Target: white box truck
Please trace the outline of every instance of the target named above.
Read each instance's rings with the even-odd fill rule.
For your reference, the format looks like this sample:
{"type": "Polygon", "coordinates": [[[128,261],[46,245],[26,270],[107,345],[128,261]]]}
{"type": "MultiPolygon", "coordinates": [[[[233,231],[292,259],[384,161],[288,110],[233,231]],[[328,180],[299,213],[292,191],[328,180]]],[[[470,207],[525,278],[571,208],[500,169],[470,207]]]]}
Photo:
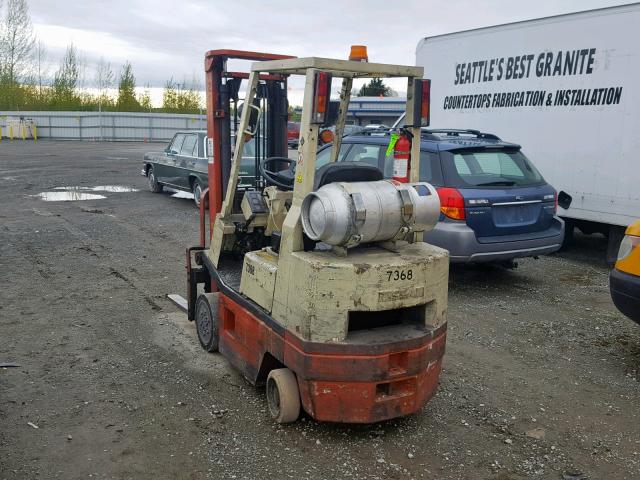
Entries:
{"type": "Polygon", "coordinates": [[[585,233],[601,232],[609,236],[608,259],[614,258],[625,227],[640,217],[640,3],[556,16],[424,38],[416,46],[416,65],[425,67],[425,78],[432,79],[431,102],[431,124],[433,128],[468,128],[493,133],[507,141],[518,143],[551,185],[573,197],[569,209],[559,209],[559,214],[566,220],[568,236],[576,226],[585,233]]]}

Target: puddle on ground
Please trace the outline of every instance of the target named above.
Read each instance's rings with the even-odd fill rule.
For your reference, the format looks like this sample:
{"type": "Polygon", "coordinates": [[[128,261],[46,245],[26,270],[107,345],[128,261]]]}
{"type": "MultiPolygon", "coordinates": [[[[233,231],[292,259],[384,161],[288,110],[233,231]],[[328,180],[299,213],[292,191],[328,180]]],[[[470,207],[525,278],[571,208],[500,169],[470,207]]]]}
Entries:
{"type": "Polygon", "coordinates": [[[176,198],[189,199],[193,200],[195,198],[194,197],[193,193],[184,191],[174,191],[176,192],[171,195],[171,197],[176,198]]]}
{"type": "Polygon", "coordinates": [[[75,191],[62,191],[58,192],[42,192],[37,195],[33,195],[45,201],[53,202],[64,201],[75,201],[94,200],[105,199],[105,196],[75,191]]]}
{"type": "Polygon", "coordinates": [[[132,187],[117,185],[105,185],[103,186],[88,187],[82,186],[71,186],[55,187],[54,190],[77,191],[89,191],[100,192],[121,193],[125,193],[136,192],[139,190],[132,187]]]}
{"type": "Polygon", "coordinates": [[[106,186],[98,186],[90,188],[93,191],[99,191],[117,193],[127,193],[140,191],[132,187],[125,186],[111,185],[106,186]]]}

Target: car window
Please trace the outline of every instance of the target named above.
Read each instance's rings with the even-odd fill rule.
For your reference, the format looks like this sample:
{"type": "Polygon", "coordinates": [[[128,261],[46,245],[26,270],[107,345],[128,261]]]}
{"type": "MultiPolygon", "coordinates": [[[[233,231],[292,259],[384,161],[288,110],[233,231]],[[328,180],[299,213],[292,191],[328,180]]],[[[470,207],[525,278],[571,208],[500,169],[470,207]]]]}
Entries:
{"type": "Polygon", "coordinates": [[[523,186],[543,183],[544,179],[527,158],[519,151],[483,151],[477,152],[464,150],[456,153],[442,152],[453,157],[453,164],[456,175],[460,181],[460,186],[478,187],[483,186],[523,186]]]}
{"type": "Polygon", "coordinates": [[[467,163],[462,155],[455,155],[454,157],[455,167],[459,174],[464,175],[470,175],[471,171],[467,163]]]}
{"type": "Polygon", "coordinates": [[[380,145],[354,144],[344,159],[344,161],[363,162],[376,167],[379,165],[378,160],[382,146],[380,145]]]}
{"type": "Polygon", "coordinates": [[[197,144],[197,135],[186,135],[185,139],[183,143],[180,151],[181,155],[190,156],[194,156],[194,150],[197,144]]]}
{"type": "Polygon", "coordinates": [[[420,157],[420,181],[429,183],[439,186],[443,184],[442,172],[440,166],[440,161],[438,153],[422,151],[420,157]]]}
{"type": "MultiPolygon", "coordinates": [[[[252,137],[249,141],[245,141],[243,153],[241,161],[241,165],[255,165],[255,142],[252,137]]],[[[233,157],[235,150],[235,135],[232,136],[231,153],[231,157],[233,157]]]]}
{"type": "MultiPolygon", "coordinates": [[[[253,138],[247,142],[245,142],[244,146],[243,157],[242,155],[241,165],[246,166],[251,166],[255,165],[256,161],[255,156],[256,155],[255,148],[255,142],[253,138]]],[[[234,149],[231,153],[233,154],[234,149]]]]}
{"type": "Polygon", "coordinates": [[[245,142],[244,147],[243,157],[255,157],[255,143],[254,139],[250,139],[250,140],[245,142]]]}
{"type": "MultiPolygon", "coordinates": [[[[421,151],[420,158],[420,181],[431,183],[435,185],[443,185],[442,173],[440,167],[438,154],[434,152],[421,151]]],[[[393,175],[393,154],[385,157],[384,168],[384,174],[385,178],[391,178],[393,175]]]]}
{"type": "Polygon", "coordinates": [[[182,145],[185,138],[185,134],[176,134],[171,144],[170,150],[180,153],[182,145]]]}
{"type": "MultiPolygon", "coordinates": [[[[333,147],[330,145],[317,153],[316,160],[316,168],[320,168],[330,162],[330,157],[331,151],[333,147]]],[[[341,146],[337,161],[343,161],[348,150],[351,144],[346,143],[342,143],[341,146]]]]}
{"type": "Polygon", "coordinates": [[[384,169],[383,173],[385,178],[391,178],[393,175],[393,151],[391,151],[390,155],[386,156],[385,155],[384,164],[384,169]]]}
{"type": "Polygon", "coordinates": [[[204,136],[198,136],[198,142],[202,142],[196,147],[195,151],[195,155],[199,157],[205,158],[208,157],[208,137],[204,136]]]}

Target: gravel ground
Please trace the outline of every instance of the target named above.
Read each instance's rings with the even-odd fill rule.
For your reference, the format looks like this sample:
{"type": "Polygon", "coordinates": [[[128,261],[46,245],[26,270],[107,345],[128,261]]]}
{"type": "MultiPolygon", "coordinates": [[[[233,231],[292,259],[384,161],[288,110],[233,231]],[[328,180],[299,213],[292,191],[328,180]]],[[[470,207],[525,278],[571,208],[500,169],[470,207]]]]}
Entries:
{"type": "Polygon", "coordinates": [[[165,297],[167,293],[185,294],[184,248],[198,242],[197,213],[190,200],[149,193],[139,172],[142,153],[161,145],[40,141],[36,143],[0,142],[0,362],[16,362],[19,367],[0,369],[0,479],[54,478],[317,479],[611,479],[640,478],[640,328],[617,312],[609,299],[604,238],[579,235],[570,250],[544,258],[523,260],[515,271],[491,267],[451,268],[449,334],[440,388],[435,398],[417,415],[372,426],[318,424],[307,417],[292,425],[278,426],[268,416],[263,390],[249,386],[218,354],[206,354],[198,344],[192,324],[165,297]],[[36,195],[59,187],[132,186],[136,192],[79,191],[107,197],[84,201],[46,202],[36,195]]]}

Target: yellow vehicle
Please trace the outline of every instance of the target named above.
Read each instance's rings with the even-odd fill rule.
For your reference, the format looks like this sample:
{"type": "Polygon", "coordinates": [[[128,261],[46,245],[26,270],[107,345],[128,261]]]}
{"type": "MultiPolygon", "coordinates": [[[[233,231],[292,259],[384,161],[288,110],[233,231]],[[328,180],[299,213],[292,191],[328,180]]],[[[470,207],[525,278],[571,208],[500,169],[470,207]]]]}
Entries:
{"type": "Polygon", "coordinates": [[[613,301],[617,308],[624,314],[636,322],[640,324],[640,219],[627,228],[624,239],[621,243],[616,264],[610,275],[610,290],[613,301]]]}

